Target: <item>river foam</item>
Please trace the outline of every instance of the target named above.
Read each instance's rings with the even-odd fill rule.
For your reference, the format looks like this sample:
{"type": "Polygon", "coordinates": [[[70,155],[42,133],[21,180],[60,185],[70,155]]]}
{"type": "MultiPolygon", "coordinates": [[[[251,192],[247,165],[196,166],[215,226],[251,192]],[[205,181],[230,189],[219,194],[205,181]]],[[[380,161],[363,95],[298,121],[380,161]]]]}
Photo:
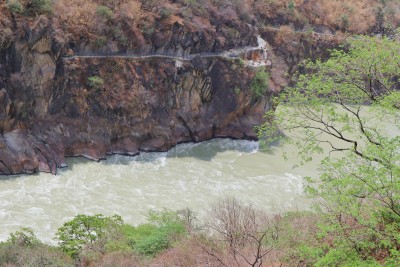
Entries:
{"type": "Polygon", "coordinates": [[[41,240],[53,243],[52,238],[58,227],[79,213],[90,214],[102,213],[107,215],[120,214],[127,223],[138,224],[145,220],[144,213],[150,209],[159,209],[164,207],[174,209],[190,208],[204,215],[211,203],[225,196],[235,196],[256,206],[272,212],[293,209],[306,209],[308,204],[303,195],[303,185],[301,177],[307,174],[303,169],[292,170],[290,163],[283,160],[280,154],[280,148],[271,154],[260,152],[258,142],[217,139],[211,141],[178,145],[166,153],[143,153],[135,157],[115,155],[99,163],[79,158],[68,159],[69,167],[61,170],[57,176],[42,173],[29,176],[0,177],[0,240],[6,240],[10,232],[16,231],[20,227],[31,227],[41,240]]]}

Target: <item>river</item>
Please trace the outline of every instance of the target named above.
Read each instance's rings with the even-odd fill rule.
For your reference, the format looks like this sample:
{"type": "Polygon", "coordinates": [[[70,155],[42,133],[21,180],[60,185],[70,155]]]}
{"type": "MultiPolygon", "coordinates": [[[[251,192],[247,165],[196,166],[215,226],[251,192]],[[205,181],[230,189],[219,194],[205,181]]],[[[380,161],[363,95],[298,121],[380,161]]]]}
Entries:
{"type": "Polygon", "coordinates": [[[289,155],[296,155],[295,150],[287,145],[283,147],[277,146],[268,153],[260,151],[258,142],[223,139],[216,139],[198,144],[191,143],[178,145],[167,153],[143,153],[135,158],[117,155],[109,157],[106,161],[95,162],[80,158],[67,159],[69,167],[60,170],[56,176],[46,173],[6,177],[0,175],[0,240],[6,240],[10,233],[22,227],[30,227],[42,241],[53,243],[54,232],[63,224],[79,213],[92,214],[102,213],[107,215],[120,214],[127,223],[136,224],[143,222],[145,218],[144,213],[150,209],[160,209],[164,207],[175,210],[189,207],[203,216],[212,202],[226,196],[234,196],[244,201],[271,212],[308,209],[309,201],[304,197],[302,176],[317,174],[317,161],[293,170],[293,160],[285,161],[282,156],[283,150],[289,155]]]}

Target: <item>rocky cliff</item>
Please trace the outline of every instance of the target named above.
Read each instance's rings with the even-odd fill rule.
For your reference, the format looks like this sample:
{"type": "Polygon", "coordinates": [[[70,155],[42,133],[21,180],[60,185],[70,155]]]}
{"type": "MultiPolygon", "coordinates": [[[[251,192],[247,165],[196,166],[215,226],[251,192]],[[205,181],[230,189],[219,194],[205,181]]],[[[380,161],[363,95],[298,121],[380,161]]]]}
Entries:
{"type": "MultiPolygon", "coordinates": [[[[259,1],[244,1],[239,3],[211,1],[74,1],[42,1],[14,0],[0,5],[0,174],[32,173],[39,171],[56,173],[57,168],[66,166],[65,157],[83,156],[97,161],[113,153],[134,155],[142,151],[164,151],[179,143],[192,141],[197,142],[217,137],[257,139],[252,127],[263,122],[263,115],[270,107],[270,96],[290,82],[286,73],[292,73],[301,59],[308,57],[319,49],[319,55],[326,55],[326,48],[336,47],[345,38],[331,31],[322,35],[310,35],[305,30],[306,25],[291,13],[269,13],[259,1]],[[293,26],[277,27],[260,27],[266,23],[289,23],[293,26]],[[259,45],[257,37],[260,33],[267,42],[256,49],[247,49],[259,45]],[[50,6],[39,6],[39,2],[50,6]]],[[[304,2],[302,6],[305,10],[313,7],[304,2]]],[[[373,22],[366,31],[376,28],[373,22]]]]}
{"type": "MultiPolygon", "coordinates": [[[[68,58],[68,54],[88,51],[84,44],[77,46],[64,43],[56,19],[43,15],[28,20],[12,17],[14,39],[1,51],[0,62],[1,83],[0,88],[0,174],[30,173],[40,171],[56,173],[58,167],[66,166],[65,156],[82,156],[96,160],[102,159],[108,154],[116,153],[134,155],[142,151],[164,151],[179,143],[192,141],[196,142],[217,137],[256,139],[252,128],[262,121],[262,116],[268,106],[268,93],[256,96],[250,87],[258,68],[247,66],[245,50],[240,57],[207,56],[204,52],[217,50],[205,45],[203,32],[189,32],[176,22],[172,24],[170,35],[155,34],[147,50],[139,49],[136,53],[153,53],[154,56],[141,58],[122,58],[113,56],[94,58],[68,58]],[[187,59],[182,55],[192,55],[197,52],[204,53],[187,59]],[[167,51],[171,56],[156,56],[167,51]]],[[[244,37],[237,45],[221,47],[217,51],[257,44],[257,31],[249,24],[244,37]]],[[[251,57],[257,61],[261,54],[253,50],[251,57]]],[[[93,51],[101,56],[105,53],[104,48],[93,51]]],[[[122,52],[116,45],[116,51],[107,52],[122,52]]],[[[263,71],[268,71],[264,65],[263,71]]]]}
{"type": "Polygon", "coordinates": [[[13,101],[6,89],[1,91],[2,102],[6,104],[6,108],[3,112],[3,123],[8,125],[1,138],[0,169],[4,174],[39,171],[55,172],[57,167],[65,166],[64,156],[83,156],[93,159],[102,159],[107,154],[117,153],[133,155],[143,151],[164,151],[179,143],[191,141],[196,142],[216,137],[256,138],[251,128],[260,123],[268,102],[268,97],[256,97],[247,89],[255,70],[228,60],[214,60],[196,58],[189,62],[181,62],[165,59],[119,60],[111,59],[77,59],[63,65],[62,77],[49,93],[44,89],[24,95],[24,102],[17,102],[29,107],[21,107],[26,118],[14,119],[13,101]],[[104,85],[93,87],[87,85],[87,78],[93,75],[104,78],[104,85]],[[38,102],[41,108],[35,108],[38,102]]]}

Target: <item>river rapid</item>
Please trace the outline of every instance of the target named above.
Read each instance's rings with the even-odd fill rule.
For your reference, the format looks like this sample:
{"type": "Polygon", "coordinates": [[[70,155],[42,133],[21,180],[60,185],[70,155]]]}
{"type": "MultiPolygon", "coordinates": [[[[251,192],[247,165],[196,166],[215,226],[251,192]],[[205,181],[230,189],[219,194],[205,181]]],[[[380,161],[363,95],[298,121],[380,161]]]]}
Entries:
{"type": "Polygon", "coordinates": [[[258,142],[226,139],[216,139],[210,141],[194,144],[181,144],[166,153],[143,153],[135,157],[130,157],[117,155],[111,156],[105,161],[95,162],[80,158],[72,158],[68,160],[69,167],[60,170],[56,176],[43,173],[32,175],[10,176],[11,177],[0,176],[0,240],[5,241],[10,233],[22,227],[30,227],[42,241],[53,243],[54,234],[61,225],[78,214],[94,214],[101,213],[107,215],[120,214],[127,223],[136,224],[144,222],[146,210],[168,208],[174,210],[188,208],[198,212],[200,217],[205,216],[210,205],[217,200],[227,196],[233,196],[252,204],[269,212],[278,212],[292,210],[303,210],[308,208],[310,202],[304,197],[302,177],[317,175],[318,160],[299,168],[293,168],[295,149],[287,145],[274,147],[270,153],[260,151],[258,142]],[[289,156],[289,161],[284,160],[281,154],[285,151],[289,156]]]}

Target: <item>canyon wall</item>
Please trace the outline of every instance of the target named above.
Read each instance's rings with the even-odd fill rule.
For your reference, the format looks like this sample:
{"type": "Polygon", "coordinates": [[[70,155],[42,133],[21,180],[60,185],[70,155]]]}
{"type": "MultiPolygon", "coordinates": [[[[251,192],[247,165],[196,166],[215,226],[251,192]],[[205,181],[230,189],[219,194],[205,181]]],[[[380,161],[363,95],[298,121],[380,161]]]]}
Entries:
{"type": "MultiPolygon", "coordinates": [[[[372,12],[364,0],[357,0],[357,11],[346,24],[328,16],[328,10],[309,1],[279,1],[272,3],[261,1],[220,1],[204,0],[194,1],[128,0],[124,1],[78,0],[40,1],[16,0],[0,3],[0,174],[32,173],[39,171],[56,173],[57,168],[66,166],[65,157],[80,155],[97,161],[113,153],[135,155],[143,151],[165,151],[179,143],[200,141],[218,137],[257,139],[253,127],[263,122],[263,114],[271,108],[271,96],[289,84],[291,75],[299,69],[297,64],[306,58],[325,58],[328,54],[328,49],[337,47],[349,36],[344,32],[361,33],[383,32],[389,23],[396,24],[398,20],[383,9],[382,17],[367,20],[357,17],[372,12]],[[267,42],[260,45],[260,36],[267,42]]],[[[397,5],[392,0],[387,5],[397,5]]]]}
{"type": "MultiPolygon", "coordinates": [[[[257,139],[252,128],[262,122],[264,113],[269,107],[270,92],[258,95],[253,92],[252,83],[257,72],[268,72],[269,67],[264,64],[259,68],[248,66],[247,59],[267,61],[263,50],[254,50],[250,53],[241,52],[240,57],[208,56],[209,47],[201,47],[201,33],[184,32],[178,23],[172,25],[172,33],[168,38],[154,37],[154,43],[145,51],[134,51],[139,54],[154,55],[141,58],[123,58],[112,56],[96,58],[70,57],[76,53],[88,53],[89,48],[82,45],[78,48],[62,42],[56,22],[43,15],[31,21],[29,25],[25,22],[14,20],[14,30],[20,34],[1,52],[0,61],[1,82],[0,87],[0,174],[32,173],[39,171],[56,173],[57,168],[66,166],[65,157],[78,156],[99,160],[110,154],[136,155],[141,151],[165,151],[181,142],[197,142],[218,137],[257,139]],[[193,51],[201,53],[189,59],[183,55],[195,55],[193,51]],[[156,56],[167,51],[170,56],[156,56]]],[[[257,29],[246,25],[248,37],[242,39],[233,49],[257,44],[257,29]]],[[[222,47],[217,51],[229,51],[230,46],[222,47]]],[[[104,50],[100,49],[90,53],[105,54],[104,50]]],[[[111,53],[127,54],[117,49],[111,53]]]]}

